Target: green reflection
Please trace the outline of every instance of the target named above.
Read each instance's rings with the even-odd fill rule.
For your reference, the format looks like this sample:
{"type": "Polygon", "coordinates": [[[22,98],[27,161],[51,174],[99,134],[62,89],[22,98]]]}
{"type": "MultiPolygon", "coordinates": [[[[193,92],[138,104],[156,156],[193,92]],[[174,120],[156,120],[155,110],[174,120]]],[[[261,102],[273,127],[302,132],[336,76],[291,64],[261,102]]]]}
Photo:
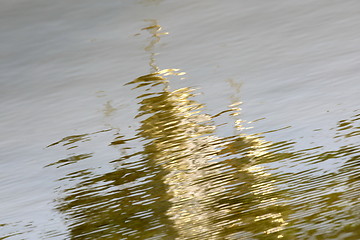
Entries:
{"type": "MultiPolygon", "coordinates": [[[[150,43],[145,49],[150,52],[150,74],[142,76],[126,84],[138,92],[138,100],[139,110],[135,118],[140,124],[135,136],[128,138],[118,133],[108,145],[113,146],[120,146],[128,150],[123,152],[121,157],[112,161],[115,167],[104,173],[88,169],[71,171],[60,180],[73,183],[63,191],[64,196],[58,200],[58,210],[67,217],[70,239],[312,239],[356,239],[359,235],[359,225],[356,221],[359,211],[354,205],[358,201],[359,173],[359,145],[346,144],[333,151],[323,151],[321,146],[310,149],[295,150],[293,143],[288,141],[273,143],[267,142],[259,135],[247,135],[242,133],[244,128],[237,103],[232,105],[218,114],[211,116],[203,112],[204,105],[195,101],[195,90],[188,87],[172,90],[169,78],[177,78],[185,74],[178,69],[168,69],[160,70],[155,63],[155,46],[165,33],[161,33],[161,26],[154,20],[150,20],[150,26],[143,29],[151,34],[150,43]],[[234,127],[238,133],[222,138],[216,135],[218,117],[229,114],[234,120],[234,127]],[[342,161],[336,172],[321,172],[318,165],[329,161],[342,161]],[[301,170],[283,173],[280,167],[270,169],[272,164],[300,166],[301,170]],[[141,146],[140,150],[133,146],[141,146]]],[[[344,139],[357,137],[359,115],[355,115],[352,119],[339,121],[335,138],[344,139]]],[[[91,154],[78,152],[69,157],[56,161],[53,165],[60,167],[68,167],[95,156],[91,154]]],[[[107,131],[101,131],[91,134],[83,134],[67,137],[51,146],[61,143],[69,150],[76,151],[71,147],[78,142],[90,141],[92,135],[107,131]]]]}

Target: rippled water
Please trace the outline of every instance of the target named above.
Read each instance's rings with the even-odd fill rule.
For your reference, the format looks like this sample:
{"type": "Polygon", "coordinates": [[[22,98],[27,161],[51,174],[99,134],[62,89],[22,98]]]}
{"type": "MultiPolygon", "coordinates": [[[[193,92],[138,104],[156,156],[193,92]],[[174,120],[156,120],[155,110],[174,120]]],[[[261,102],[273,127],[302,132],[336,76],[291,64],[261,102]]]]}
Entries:
{"type": "Polygon", "coordinates": [[[358,67],[360,47],[358,46],[360,18],[355,12],[356,1],[335,1],[330,4],[325,1],[280,2],[276,6],[266,2],[258,3],[239,1],[121,1],[94,1],[60,2],[53,5],[38,1],[5,1],[1,16],[13,22],[2,23],[2,46],[6,56],[2,70],[1,108],[4,115],[1,124],[1,175],[0,238],[9,239],[360,239],[359,177],[360,171],[360,124],[358,67]]]}

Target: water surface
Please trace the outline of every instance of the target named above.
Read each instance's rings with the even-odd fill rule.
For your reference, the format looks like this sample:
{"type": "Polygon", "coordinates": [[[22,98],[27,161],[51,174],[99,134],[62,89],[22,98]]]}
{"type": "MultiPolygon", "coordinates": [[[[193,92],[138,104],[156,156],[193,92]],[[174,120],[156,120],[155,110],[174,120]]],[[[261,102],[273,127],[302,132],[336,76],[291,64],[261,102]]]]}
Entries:
{"type": "Polygon", "coordinates": [[[1,91],[1,178],[0,237],[9,239],[359,239],[359,114],[358,47],[360,18],[356,11],[357,1],[303,1],[297,4],[282,0],[276,5],[265,2],[227,1],[219,3],[215,1],[84,1],[51,3],[38,1],[4,1],[1,11],[1,91]]]}

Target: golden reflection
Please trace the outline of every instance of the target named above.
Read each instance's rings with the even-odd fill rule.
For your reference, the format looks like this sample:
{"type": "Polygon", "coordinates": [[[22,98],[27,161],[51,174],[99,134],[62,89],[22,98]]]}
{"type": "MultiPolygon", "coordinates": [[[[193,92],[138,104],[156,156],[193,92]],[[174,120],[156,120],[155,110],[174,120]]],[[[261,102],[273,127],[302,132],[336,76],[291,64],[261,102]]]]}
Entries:
{"type": "MultiPolygon", "coordinates": [[[[275,180],[265,180],[270,174],[265,171],[264,167],[256,166],[256,160],[267,152],[265,141],[255,136],[241,135],[224,138],[215,136],[216,127],[213,120],[217,116],[212,116],[202,113],[203,105],[193,100],[195,89],[185,88],[170,91],[167,76],[186,74],[178,69],[167,69],[161,70],[151,65],[156,72],[142,76],[129,83],[135,89],[146,87],[145,91],[151,88],[152,94],[140,94],[138,118],[142,117],[138,134],[140,138],[147,140],[142,154],[146,160],[161,166],[166,173],[162,180],[168,186],[167,193],[170,205],[165,213],[173,223],[172,227],[177,231],[178,239],[200,239],[204,238],[219,239],[231,239],[236,237],[240,229],[244,229],[248,226],[256,224],[263,226],[258,234],[264,234],[264,238],[271,239],[274,235],[277,239],[286,224],[279,210],[281,207],[274,196],[268,197],[276,189],[272,184],[275,180]],[[242,194],[247,195],[245,203],[241,198],[234,202],[228,202],[228,200],[242,194]],[[254,217],[246,216],[250,211],[254,217]],[[232,219],[228,218],[233,215],[238,217],[232,219]],[[159,87],[158,91],[154,92],[155,87],[159,87]],[[248,183],[247,189],[242,188],[248,183]],[[248,178],[253,181],[247,183],[248,178]],[[239,206],[243,205],[244,211],[239,206]]],[[[143,29],[149,30],[152,36],[152,40],[146,50],[152,51],[156,43],[160,41],[158,33],[162,28],[154,21],[151,26],[143,29]]],[[[228,110],[223,111],[235,117],[239,115],[239,103],[233,103],[228,110]]],[[[239,131],[244,129],[242,120],[238,118],[235,122],[235,128],[239,131]]],[[[151,59],[155,54],[151,53],[151,59]]]]}
{"type": "MultiPolygon", "coordinates": [[[[346,229],[332,222],[336,217],[331,214],[332,210],[342,215],[344,226],[351,228],[355,236],[358,232],[355,224],[346,223],[346,217],[353,216],[359,212],[345,207],[359,199],[359,195],[354,193],[359,186],[357,174],[359,166],[359,146],[348,146],[332,152],[316,153],[320,147],[298,151],[291,150],[292,142],[269,143],[259,135],[243,134],[247,124],[240,118],[240,103],[238,98],[233,98],[234,102],[226,109],[212,116],[203,112],[204,105],[195,100],[195,90],[189,87],[171,89],[170,77],[177,79],[186,73],[176,69],[159,69],[155,63],[155,46],[165,33],[161,33],[161,27],[155,20],[151,20],[150,25],[142,29],[150,33],[150,44],[145,48],[150,54],[150,73],[139,77],[125,85],[138,92],[138,111],[134,121],[139,123],[135,136],[127,137],[117,132],[109,146],[122,146],[121,157],[111,161],[112,167],[106,172],[98,172],[92,169],[82,169],[70,172],[61,180],[71,182],[64,191],[64,196],[58,200],[58,210],[67,215],[70,239],[245,239],[309,239],[326,227],[333,230],[336,225],[339,232],[346,233],[346,229]],[[311,160],[321,161],[350,155],[354,152],[358,154],[347,161],[339,170],[348,173],[353,169],[354,173],[337,180],[342,182],[344,188],[336,190],[339,182],[332,180],[332,174],[325,174],[311,178],[305,170],[291,177],[287,174],[273,174],[267,164],[274,162],[282,164],[294,160],[303,167],[311,160]],[[236,134],[224,138],[217,135],[217,119],[226,114],[232,119],[236,134]],[[322,221],[323,214],[327,216],[330,222],[322,221]],[[316,202],[302,199],[316,198],[316,202]],[[304,178],[312,184],[305,183],[304,178]],[[351,190],[347,194],[344,189],[351,190]]],[[[94,154],[78,153],[51,164],[61,167],[94,157],[94,154]]],[[[51,145],[62,144],[73,150],[71,146],[78,142],[89,141],[91,134],[83,134],[67,137],[51,145]]],[[[356,133],[355,121],[340,122],[337,136],[354,137],[342,134],[351,125],[356,133]]]]}
{"type": "MultiPolygon", "coordinates": [[[[59,210],[71,216],[69,227],[72,238],[91,239],[113,237],[129,239],[239,239],[253,234],[265,239],[279,238],[286,223],[282,215],[278,197],[273,194],[276,189],[273,184],[275,180],[271,179],[265,168],[257,164],[257,159],[262,157],[267,151],[266,142],[258,137],[241,134],[223,138],[216,136],[215,132],[217,128],[215,122],[220,115],[227,114],[235,118],[234,127],[240,133],[244,128],[244,121],[238,118],[240,114],[239,102],[234,103],[221,113],[211,116],[202,112],[204,106],[194,100],[195,90],[188,87],[172,90],[168,78],[180,77],[186,74],[178,69],[159,69],[155,63],[155,46],[166,33],[161,31],[161,26],[154,20],[150,20],[150,25],[142,29],[150,33],[150,44],[144,48],[150,53],[150,73],[142,76],[126,84],[132,86],[134,91],[139,91],[138,101],[139,107],[138,113],[135,117],[140,124],[135,137],[129,138],[119,135],[110,143],[111,146],[120,145],[125,146],[133,141],[142,146],[142,150],[129,152],[124,150],[121,158],[113,161],[117,167],[104,175],[85,170],[70,173],[62,180],[77,179],[77,184],[65,191],[66,195],[59,203],[59,210]]],[[[48,166],[55,165],[60,168],[94,156],[82,153],[59,160],[48,166]]],[[[72,145],[78,141],[89,141],[92,134],[69,136],[54,144],[72,145]]],[[[115,110],[108,101],[104,109],[104,114],[109,115],[115,110]]]]}
{"type": "MultiPolygon", "coordinates": [[[[141,120],[141,126],[139,129],[139,137],[149,140],[144,147],[143,155],[146,160],[161,166],[166,173],[163,177],[162,181],[168,186],[167,193],[171,204],[165,213],[173,222],[173,226],[176,230],[179,239],[187,239],[204,237],[210,233],[213,235],[216,234],[216,226],[212,226],[211,219],[214,216],[215,212],[206,206],[205,202],[214,191],[220,191],[220,189],[214,188],[209,192],[209,182],[198,182],[205,176],[207,171],[202,168],[208,165],[210,160],[215,158],[217,150],[215,142],[219,139],[210,135],[213,131],[215,127],[210,124],[211,117],[205,114],[200,113],[202,105],[190,99],[193,95],[193,90],[189,88],[184,88],[171,91],[164,89],[150,95],[143,95],[140,99],[140,105],[138,117],[146,116],[147,118],[141,120]]],[[[146,84],[153,76],[153,81],[156,82],[160,79],[165,79],[165,74],[168,75],[173,71],[164,70],[155,74],[139,78],[146,79],[146,84]]],[[[136,83],[138,87],[144,84],[138,79],[132,82],[136,83]]]]}
{"type": "Polygon", "coordinates": [[[169,33],[167,32],[159,32],[163,29],[162,28],[157,22],[157,20],[153,19],[150,19],[145,21],[148,21],[150,24],[150,26],[141,29],[143,30],[147,30],[151,35],[151,40],[149,44],[145,47],[145,51],[151,52],[150,53],[150,60],[149,64],[151,68],[150,72],[158,72],[159,70],[155,62],[155,58],[156,54],[154,51],[155,46],[160,40],[162,35],[166,35],[169,33]]]}

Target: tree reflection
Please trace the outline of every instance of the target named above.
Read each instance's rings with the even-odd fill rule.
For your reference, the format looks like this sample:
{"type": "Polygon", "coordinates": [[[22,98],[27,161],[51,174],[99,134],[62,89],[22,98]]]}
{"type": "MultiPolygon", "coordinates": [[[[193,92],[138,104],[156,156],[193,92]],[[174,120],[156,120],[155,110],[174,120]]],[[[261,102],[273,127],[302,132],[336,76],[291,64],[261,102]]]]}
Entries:
{"type": "MultiPolygon", "coordinates": [[[[136,135],[128,138],[119,134],[109,145],[114,146],[126,146],[133,142],[142,146],[141,150],[125,154],[112,162],[116,167],[106,173],[97,173],[88,168],[70,173],[61,180],[77,182],[71,187],[65,187],[64,196],[59,201],[58,210],[66,215],[68,220],[69,234],[71,239],[280,239],[306,239],[310,236],[326,236],[321,230],[325,227],[332,229],[336,227],[339,233],[352,237],[359,234],[351,218],[355,217],[353,208],[345,210],[345,202],[353,204],[359,195],[353,195],[358,185],[358,175],[349,174],[352,168],[359,174],[359,146],[347,146],[331,152],[317,152],[318,148],[296,151],[292,149],[292,143],[286,141],[275,143],[266,142],[260,135],[246,135],[242,133],[242,122],[239,118],[239,109],[236,104],[214,116],[203,113],[203,105],[194,100],[194,90],[188,87],[172,90],[169,81],[169,77],[178,77],[186,74],[176,69],[159,70],[155,63],[154,46],[160,41],[161,27],[153,19],[144,30],[149,31],[152,37],[150,43],[145,49],[150,52],[150,61],[151,73],[140,77],[126,84],[139,92],[138,100],[139,110],[135,119],[141,123],[136,135]],[[266,164],[294,160],[305,164],[309,161],[324,161],[325,159],[351,156],[339,170],[344,180],[337,174],[328,174],[312,179],[311,172],[301,172],[291,177],[287,174],[271,173],[266,164]],[[216,119],[223,114],[229,114],[235,118],[236,134],[226,137],[216,136],[216,119]],[[336,188],[340,180],[345,188],[337,192],[321,193],[319,187],[336,188]],[[308,223],[317,224],[324,216],[329,220],[316,232],[308,223]],[[318,202],[309,201],[304,203],[303,198],[315,193],[318,202]],[[334,223],[338,215],[333,214],[336,208],[337,214],[343,214],[343,225],[334,223]],[[314,209],[309,204],[319,205],[320,209],[314,209]],[[305,181],[322,181],[318,184],[310,183],[305,181]],[[335,182],[329,179],[334,176],[335,182]]],[[[55,166],[64,166],[91,158],[92,154],[79,153],[72,157],[56,161],[55,166]]],[[[67,146],[77,141],[87,140],[90,134],[82,134],[66,138],[51,145],[63,144],[67,146]]],[[[337,137],[342,135],[341,130],[345,125],[340,123],[337,137]]],[[[346,137],[356,135],[357,128],[346,137]]]]}

